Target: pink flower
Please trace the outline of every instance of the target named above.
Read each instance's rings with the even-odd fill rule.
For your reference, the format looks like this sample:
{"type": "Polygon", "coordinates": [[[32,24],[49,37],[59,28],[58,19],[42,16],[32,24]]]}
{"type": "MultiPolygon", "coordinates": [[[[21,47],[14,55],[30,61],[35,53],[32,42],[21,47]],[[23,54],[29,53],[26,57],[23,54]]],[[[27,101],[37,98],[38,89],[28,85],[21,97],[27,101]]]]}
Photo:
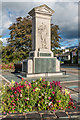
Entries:
{"type": "Polygon", "coordinates": [[[29,100],[29,98],[26,99],[29,100]]]}
{"type": "Polygon", "coordinates": [[[12,102],[14,102],[13,100],[12,102]]]}
{"type": "Polygon", "coordinates": [[[55,84],[55,81],[52,82],[55,84]]]}
{"type": "Polygon", "coordinates": [[[70,99],[71,97],[70,92],[69,94],[70,99]]]}
{"type": "Polygon", "coordinates": [[[14,110],[16,108],[11,109],[14,110]]]}
{"type": "Polygon", "coordinates": [[[25,83],[28,83],[26,80],[25,83]]]}
{"type": "Polygon", "coordinates": [[[32,87],[30,81],[29,84],[30,89],[32,87]]]}
{"type": "Polygon", "coordinates": [[[6,114],[6,112],[2,113],[5,114],[6,114]]]}
{"type": "Polygon", "coordinates": [[[52,89],[52,82],[50,82],[50,86],[52,89]]]}
{"type": "Polygon", "coordinates": [[[35,92],[35,89],[32,90],[35,92]]]}
{"type": "Polygon", "coordinates": [[[54,112],[56,111],[55,109],[54,112]]]}
{"type": "Polygon", "coordinates": [[[52,94],[55,94],[55,92],[52,92],[52,94]]]}
{"type": "Polygon", "coordinates": [[[62,100],[57,101],[60,103],[61,101],[62,100]]]}
{"type": "Polygon", "coordinates": [[[14,104],[13,102],[13,106],[16,106],[15,102],[14,104]]]}
{"type": "Polygon", "coordinates": [[[9,113],[11,113],[10,110],[9,113]]]}
{"type": "Polygon", "coordinates": [[[45,81],[44,79],[43,81],[45,81]]]}
{"type": "Polygon", "coordinates": [[[51,98],[52,97],[48,97],[49,101],[51,98]]]}
{"type": "Polygon", "coordinates": [[[62,89],[62,88],[59,84],[60,89],[62,89]]]}
{"type": "Polygon", "coordinates": [[[16,85],[19,85],[17,84],[19,83],[15,82],[16,85]]]}
{"type": "Polygon", "coordinates": [[[9,96],[12,97],[14,97],[14,95],[9,96]]]}

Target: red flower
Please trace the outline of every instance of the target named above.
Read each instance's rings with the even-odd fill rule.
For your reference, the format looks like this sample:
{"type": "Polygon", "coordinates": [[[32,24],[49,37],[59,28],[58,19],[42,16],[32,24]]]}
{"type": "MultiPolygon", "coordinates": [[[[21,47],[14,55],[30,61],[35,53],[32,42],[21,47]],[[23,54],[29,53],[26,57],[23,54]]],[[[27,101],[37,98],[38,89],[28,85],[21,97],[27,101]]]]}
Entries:
{"type": "Polygon", "coordinates": [[[11,86],[11,90],[14,90],[16,88],[12,87],[11,86]]]}
{"type": "Polygon", "coordinates": [[[17,99],[14,100],[18,101],[18,97],[17,99]]]}
{"type": "Polygon", "coordinates": [[[24,80],[24,78],[21,78],[21,80],[24,80]]]}
{"type": "Polygon", "coordinates": [[[76,109],[75,105],[74,108],[75,109],[76,109]]]}
{"type": "Polygon", "coordinates": [[[72,101],[73,101],[71,97],[70,99],[72,101]]]}
{"type": "Polygon", "coordinates": [[[18,92],[21,92],[21,89],[18,89],[18,92]]]}
{"type": "Polygon", "coordinates": [[[70,108],[70,106],[67,107],[70,108]]]}
{"type": "Polygon", "coordinates": [[[55,83],[56,87],[58,84],[57,80],[55,83]]]}
{"type": "Polygon", "coordinates": [[[58,86],[60,86],[60,80],[58,83],[58,86]]]}
{"type": "Polygon", "coordinates": [[[18,91],[13,92],[16,94],[17,92],[18,91]]]}

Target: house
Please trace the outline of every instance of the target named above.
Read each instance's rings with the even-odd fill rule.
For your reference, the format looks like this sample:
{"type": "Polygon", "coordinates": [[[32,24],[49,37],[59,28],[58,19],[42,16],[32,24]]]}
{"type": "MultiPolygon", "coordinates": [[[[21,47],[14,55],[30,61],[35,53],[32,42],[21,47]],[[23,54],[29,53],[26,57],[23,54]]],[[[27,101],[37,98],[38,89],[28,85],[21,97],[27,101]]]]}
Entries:
{"type": "Polygon", "coordinates": [[[62,60],[67,61],[71,59],[71,57],[70,52],[64,52],[61,56],[60,54],[61,59],[64,59],[62,60]]]}
{"type": "MultiPolygon", "coordinates": [[[[66,50],[59,56],[62,61],[63,58],[64,62],[64,63],[73,64],[78,64],[78,50],[79,49],[75,48],[70,51],[66,50]],[[67,51],[67,52],[66,53],[66,51],[67,51]]],[[[80,53],[79,54],[80,56],[80,53]]],[[[79,59],[80,59],[80,58],[79,57],[79,59]]],[[[79,62],[80,62],[80,61],[79,60],[79,62]]]]}

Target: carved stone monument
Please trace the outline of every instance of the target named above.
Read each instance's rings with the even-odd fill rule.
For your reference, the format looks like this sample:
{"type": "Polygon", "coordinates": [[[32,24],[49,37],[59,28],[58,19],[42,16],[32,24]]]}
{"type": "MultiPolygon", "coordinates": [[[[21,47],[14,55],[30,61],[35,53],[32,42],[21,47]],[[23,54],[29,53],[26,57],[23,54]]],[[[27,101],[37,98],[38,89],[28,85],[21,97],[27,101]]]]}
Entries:
{"type": "Polygon", "coordinates": [[[47,72],[47,74],[48,76],[61,75],[63,74],[60,72],[60,62],[56,59],[58,58],[54,57],[53,52],[51,50],[51,23],[50,25],[51,21],[51,17],[54,12],[53,10],[46,5],[41,5],[41,6],[33,8],[29,13],[32,17],[32,50],[29,54],[29,58],[28,59],[23,61],[22,67],[22,71],[25,72],[26,72],[26,76],[29,77],[34,77],[45,76],[47,72]]]}

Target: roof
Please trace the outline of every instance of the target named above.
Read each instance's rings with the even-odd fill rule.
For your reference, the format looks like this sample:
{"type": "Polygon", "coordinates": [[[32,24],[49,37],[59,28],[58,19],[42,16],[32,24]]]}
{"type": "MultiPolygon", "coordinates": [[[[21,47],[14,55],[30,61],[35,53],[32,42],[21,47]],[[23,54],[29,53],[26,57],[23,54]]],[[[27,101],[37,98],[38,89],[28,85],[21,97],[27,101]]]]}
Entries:
{"type": "Polygon", "coordinates": [[[59,56],[66,56],[70,55],[70,52],[67,52],[65,53],[59,56]]]}
{"type": "Polygon", "coordinates": [[[55,11],[50,8],[45,4],[42,5],[34,8],[28,13],[28,14],[32,16],[33,16],[33,15],[35,12],[38,13],[50,15],[52,15],[54,12],[55,11]]]}

